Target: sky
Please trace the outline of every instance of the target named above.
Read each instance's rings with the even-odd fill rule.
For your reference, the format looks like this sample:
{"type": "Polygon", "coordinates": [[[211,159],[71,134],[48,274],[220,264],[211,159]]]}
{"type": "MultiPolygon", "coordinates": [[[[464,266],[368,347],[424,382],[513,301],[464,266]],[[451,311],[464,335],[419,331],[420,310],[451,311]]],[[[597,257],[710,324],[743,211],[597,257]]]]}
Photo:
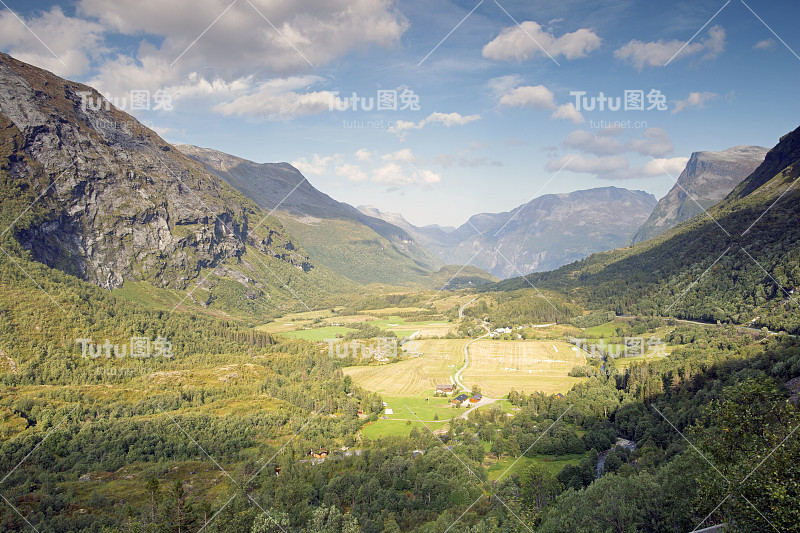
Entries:
{"type": "Polygon", "coordinates": [[[798,127],[800,108],[796,87],[800,81],[800,39],[795,30],[800,3],[775,0],[658,2],[625,0],[496,1],[376,0],[87,0],[56,2],[44,0],[0,0],[0,49],[21,60],[91,86],[169,141],[212,148],[258,162],[290,162],[300,169],[313,185],[340,201],[401,213],[413,224],[459,225],[478,212],[504,212],[544,194],[611,186],[647,191],[659,199],[670,190],[692,152],[746,145],[774,146],[782,135],[798,127]]]}

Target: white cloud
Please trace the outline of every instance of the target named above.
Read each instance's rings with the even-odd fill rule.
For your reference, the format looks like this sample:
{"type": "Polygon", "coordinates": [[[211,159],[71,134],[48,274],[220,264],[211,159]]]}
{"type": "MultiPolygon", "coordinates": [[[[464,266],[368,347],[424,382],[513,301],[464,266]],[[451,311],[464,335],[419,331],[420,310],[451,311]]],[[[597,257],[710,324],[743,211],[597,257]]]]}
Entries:
{"type": "Polygon", "coordinates": [[[626,158],[618,155],[586,158],[578,154],[569,154],[560,158],[549,161],[545,169],[552,172],[559,171],[563,166],[564,170],[580,173],[594,174],[599,179],[620,181],[624,180],[659,177],[668,175],[674,177],[681,173],[685,167],[689,158],[681,157],[652,159],[637,167],[631,167],[630,161],[626,158]]]}
{"type": "Polygon", "coordinates": [[[569,120],[576,124],[585,122],[585,119],[581,113],[575,107],[574,103],[570,102],[569,103],[561,105],[552,113],[551,118],[569,120]]]}
{"type": "Polygon", "coordinates": [[[512,90],[513,88],[521,85],[524,79],[519,75],[513,74],[493,78],[488,81],[488,86],[494,95],[498,98],[512,90]]]}
{"type": "Polygon", "coordinates": [[[213,110],[223,115],[253,116],[270,120],[285,120],[300,116],[318,113],[329,110],[339,103],[339,99],[330,91],[298,92],[298,89],[307,89],[321,80],[315,76],[301,76],[282,79],[274,79],[260,84],[254,92],[240,96],[232,101],[221,103],[214,106],[213,110]]]}
{"type": "Polygon", "coordinates": [[[542,85],[535,86],[522,86],[511,89],[502,96],[499,101],[499,105],[505,107],[530,107],[540,109],[553,109],[556,107],[554,95],[548,88],[542,85]]]}
{"type": "Polygon", "coordinates": [[[713,59],[725,50],[725,29],[718,25],[709,28],[708,36],[704,40],[693,42],[687,45],[685,41],[680,40],[645,42],[634,39],[614,52],[614,56],[618,59],[632,65],[640,71],[646,66],[663,66],[672,59],[676,60],[703,53],[702,59],[713,59]]]}
{"type": "Polygon", "coordinates": [[[144,34],[164,37],[156,52],[183,72],[208,68],[213,76],[229,80],[252,74],[267,74],[284,76],[307,72],[312,66],[324,65],[356,49],[368,46],[390,47],[396,44],[409,25],[390,0],[300,0],[288,1],[256,0],[232,3],[228,0],[182,0],[134,2],[121,2],[117,0],[79,0],[78,12],[87,17],[97,17],[103,25],[125,35],[138,36],[144,34]]]}
{"type": "Polygon", "coordinates": [[[421,129],[429,124],[438,123],[442,124],[447,128],[457,125],[465,125],[480,119],[480,115],[469,115],[465,116],[458,113],[447,113],[435,112],[419,122],[414,122],[398,120],[396,124],[386,130],[397,135],[401,138],[405,138],[409,131],[421,129]]]}
{"type": "Polygon", "coordinates": [[[665,173],[676,178],[684,170],[689,160],[687,157],[674,157],[669,159],[660,158],[654,159],[645,163],[642,168],[646,176],[645,177],[665,175],[665,173]]]}
{"type": "Polygon", "coordinates": [[[327,173],[328,165],[340,157],[339,155],[329,156],[321,156],[315,153],[313,156],[311,161],[304,157],[292,162],[292,165],[305,175],[323,175],[327,173]]]}
{"type": "Polygon", "coordinates": [[[419,184],[429,184],[441,182],[441,174],[428,170],[417,170],[407,165],[403,166],[397,163],[393,162],[378,168],[373,172],[372,179],[375,182],[388,185],[395,186],[419,184]]]}
{"type": "Polygon", "coordinates": [[[642,135],[642,139],[634,139],[625,144],[626,150],[653,157],[662,157],[671,153],[674,151],[674,143],[667,132],[661,128],[648,128],[642,135]]]}
{"type": "Polygon", "coordinates": [[[667,132],[660,128],[649,128],[643,132],[641,138],[631,139],[624,144],[603,130],[596,135],[584,130],[576,130],[567,135],[563,143],[564,147],[578,150],[582,152],[601,156],[616,155],[630,152],[652,157],[664,157],[674,151],[674,144],[667,132]]]}
{"type": "Polygon", "coordinates": [[[776,44],[775,40],[771,39],[766,39],[758,42],[753,46],[753,49],[760,50],[768,50],[774,48],[776,44]]]}
{"type": "Polygon", "coordinates": [[[671,112],[672,115],[676,114],[682,110],[691,107],[704,108],[706,102],[717,98],[718,94],[711,92],[690,92],[686,99],[677,101],[675,106],[671,112]]]}
{"type": "MultiPolygon", "coordinates": [[[[89,83],[109,98],[123,98],[132,90],[167,90],[181,97],[225,94],[228,99],[238,82],[273,78],[290,78],[327,64],[357,49],[394,47],[410,25],[392,0],[277,0],[255,0],[233,3],[228,0],[185,0],[126,2],[115,0],[77,0],[75,17],[66,16],[60,7],[23,18],[24,26],[9,9],[0,11],[0,48],[20,60],[68,77],[78,77],[94,71],[89,83]],[[114,47],[120,34],[141,40],[137,49],[122,52],[114,47]]],[[[298,96],[299,103],[283,102],[281,106],[318,107],[326,95],[298,96]]]]}
{"type": "Polygon", "coordinates": [[[367,180],[368,178],[367,174],[356,165],[346,163],[334,168],[337,175],[345,178],[352,182],[361,182],[367,180]]]}
{"type": "Polygon", "coordinates": [[[10,10],[0,11],[0,48],[21,61],[32,64],[61,76],[72,77],[83,75],[89,70],[92,58],[103,52],[102,40],[106,30],[101,24],[87,20],[65,16],[60,7],[56,6],[47,11],[32,17],[19,17],[25,22],[24,26],[10,10]]]}
{"type": "Polygon", "coordinates": [[[416,158],[411,150],[407,148],[392,152],[393,153],[386,154],[381,157],[382,160],[392,162],[404,162],[413,164],[417,162],[416,158]]]}
{"type": "Polygon", "coordinates": [[[622,143],[615,139],[607,136],[596,136],[591,133],[584,130],[576,130],[567,135],[563,143],[564,147],[577,149],[583,152],[599,155],[612,155],[624,152],[624,147],[622,143]]]}
{"type": "Polygon", "coordinates": [[[494,39],[483,47],[483,57],[496,60],[510,60],[523,61],[539,55],[545,56],[548,54],[554,58],[562,56],[569,60],[584,57],[601,46],[602,39],[589,29],[582,29],[556,37],[552,34],[544,31],[538,23],[533,21],[524,21],[520,25],[506,28],[494,39]]]}
{"type": "Polygon", "coordinates": [[[355,156],[357,160],[362,162],[366,162],[371,160],[372,156],[371,152],[364,148],[358,150],[355,154],[355,156]]]}

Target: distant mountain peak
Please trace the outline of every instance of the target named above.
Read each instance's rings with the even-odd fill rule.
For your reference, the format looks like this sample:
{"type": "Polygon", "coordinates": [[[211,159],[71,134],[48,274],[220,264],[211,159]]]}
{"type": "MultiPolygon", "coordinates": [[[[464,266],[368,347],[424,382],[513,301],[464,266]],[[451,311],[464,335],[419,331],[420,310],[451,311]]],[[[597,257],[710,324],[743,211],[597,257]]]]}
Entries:
{"type": "Polygon", "coordinates": [[[675,185],[665,197],[660,200],[650,217],[636,233],[632,239],[632,243],[638,243],[656,237],[673,227],[698,215],[727,196],[743,180],[762,163],[769,149],[758,146],[741,145],[718,151],[702,151],[693,153],[675,185]]]}

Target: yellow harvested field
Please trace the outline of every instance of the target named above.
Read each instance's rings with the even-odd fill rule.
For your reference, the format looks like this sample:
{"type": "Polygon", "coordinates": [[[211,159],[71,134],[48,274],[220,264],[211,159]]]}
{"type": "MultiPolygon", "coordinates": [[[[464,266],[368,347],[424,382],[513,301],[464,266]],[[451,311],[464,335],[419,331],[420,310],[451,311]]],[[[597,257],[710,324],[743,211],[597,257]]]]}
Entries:
{"type": "Polygon", "coordinates": [[[463,372],[461,379],[468,388],[479,384],[483,394],[493,398],[502,398],[512,390],[529,393],[537,392],[554,393],[566,393],[575,384],[581,382],[584,378],[574,378],[567,375],[573,366],[587,364],[584,355],[576,351],[574,346],[561,341],[481,341],[473,342],[469,347],[470,361],[469,367],[463,372]]]}
{"type": "Polygon", "coordinates": [[[344,373],[352,378],[355,384],[375,392],[399,396],[414,396],[424,393],[430,394],[438,384],[451,383],[451,378],[464,362],[463,350],[466,340],[423,340],[408,342],[405,346],[406,352],[413,355],[422,354],[406,360],[381,366],[362,366],[345,368],[344,373]]]}
{"type": "Polygon", "coordinates": [[[366,310],[359,311],[359,314],[371,315],[376,316],[388,316],[397,315],[400,313],[418,313],[426,310],[419,307],[391,307],[389,308],[366,310]]]}

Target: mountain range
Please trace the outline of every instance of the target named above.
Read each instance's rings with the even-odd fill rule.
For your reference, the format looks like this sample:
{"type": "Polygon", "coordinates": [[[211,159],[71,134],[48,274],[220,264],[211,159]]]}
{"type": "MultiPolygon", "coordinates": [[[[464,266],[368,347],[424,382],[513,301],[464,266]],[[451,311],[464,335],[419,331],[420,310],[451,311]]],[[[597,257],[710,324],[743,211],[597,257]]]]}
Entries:
{"type": "MultiPolygon", "coordinates": [[[[145,282],[149,299],[227,311],[253,313],[321,304],[330,296],[372,283],[451,288],[477,286],[504,278],[553,269],[662,230],[693,213],[687,197],[673,191],[659,203],[648,193],[612,187],[541,196],[505,213],[479,213],[457,228],[412,225],[400,215],[337,201],[314,187],[297,169],[287,163],[257,163],[211,149],[186,145],[172,146],[130,116],[108,104],[98,110],[84,109],[81,93],[89,92],[100,102],[101,96],[90,87],[68,81],[0,54],[0,125],[3,129],[4,218],[10,225],[9,234],[32,259],[113,291],[145,282]]],[[[695,153],[677,184],[706,208],[764,156],[762,147],[738,147],[722,152],[695,153]]]]}
{"type": "Polygon", "coordinates": [[[800,173],[800,127],[784,136],[766,155],[762,163],[721,201],[703,213],[668,230],[658,237],[632,246],[597,254],[551,272],[530,275],[501,282],[493,290],[508,290],[534,286],[563,292],[591,307],[612,308],[619,314],[632,313],[668,315],[695,320],[750,325],[800,333],[800,309],[796,295],[800,282],[800,191],[796,187],[800,173]]]}
{"type": "Polygon", "coordinates": [[[538,197],[510,211],[501,213],[483,213],[472,216],[466,223],[451,231],[438,227],[416,228],[396,214],[385,214],[373,208],[360,207],[361,211],[404,227],[416,240],[429,249],[446,263],[475,265],[500,278],[508,278],[535,271],[551,270],[598,252],[624,246],[647,219],[657,202],[654,196],[645,192],[612,187],[605,187],[560,194],[549,194],[538,197]]]}
{"type": "Polygon", "coordinates": [[[706,151],[693,153],[675,185],[666,196],[659,201],[649,218],[631,239],[634,244],[654,238],[678,224],[698,215],[726,197],[736,186],[756,169],[763,162],[768,149],[760,146],[738,146],[722,151],[706,151]]]}
{"type": "Polygon", "coordinates": [[[416,243],[404,229],[378,218],[366,215],[348,204],[337,201],[317,189],[295,168],[287,163],[257,163],[214,150],[179,144],[178,149],[204,166],[207,171],[215,175],[277,217],[310,255],[339,274],[359,283],[384,283],[391,284],[424,283],[428,275],[445,265],[441,260],[416,243]]]}

